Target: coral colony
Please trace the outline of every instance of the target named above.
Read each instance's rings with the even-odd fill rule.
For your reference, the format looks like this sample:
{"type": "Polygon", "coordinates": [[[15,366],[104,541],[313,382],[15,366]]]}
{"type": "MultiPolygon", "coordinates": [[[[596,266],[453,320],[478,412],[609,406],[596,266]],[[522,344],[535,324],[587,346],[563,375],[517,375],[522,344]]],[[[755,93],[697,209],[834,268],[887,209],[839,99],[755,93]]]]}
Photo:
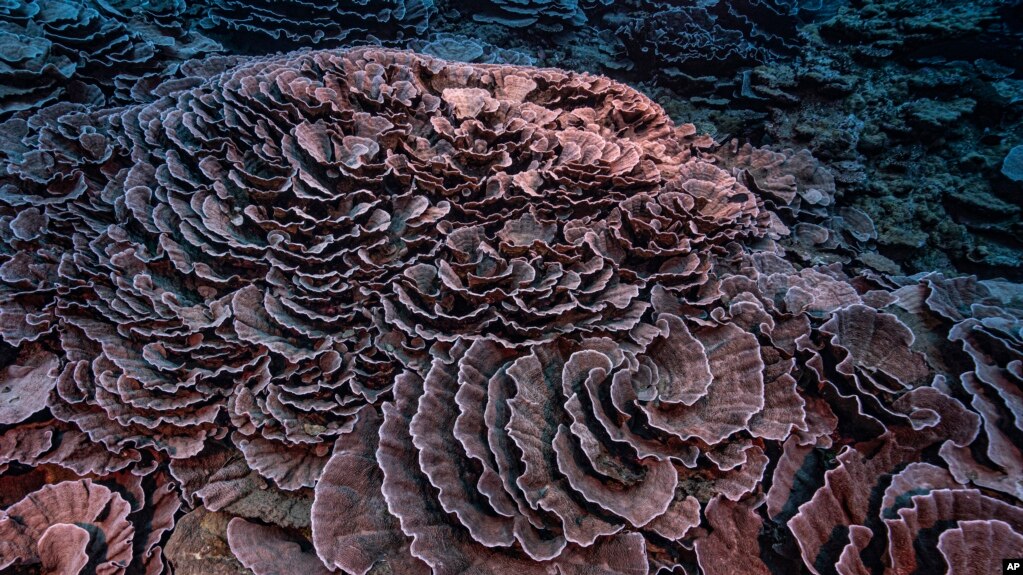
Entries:
{"type": "Polygon", "coordinates": [[[0,7],[0,572],[13,574],[264,575],[548,575],[991,574],[1023,555],[1023,170],[1023,6],[1018,2],[626,0],[196,0],[9,0],[0,7]]]}

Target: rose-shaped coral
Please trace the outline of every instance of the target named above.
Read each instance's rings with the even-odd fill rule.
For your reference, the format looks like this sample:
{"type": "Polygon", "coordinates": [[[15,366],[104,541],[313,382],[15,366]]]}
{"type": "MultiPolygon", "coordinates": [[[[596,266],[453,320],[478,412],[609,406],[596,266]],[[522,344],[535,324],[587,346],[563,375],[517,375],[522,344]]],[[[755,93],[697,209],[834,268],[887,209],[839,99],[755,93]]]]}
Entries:
{"type": "Polygon", "coordinates": [[[534,573],[768,572],[776,569],[854,572],[881,565],[897,570],[963,568],[971,537],[987,537],[995,549],[1013,553],[1021,544],[1018,467],[1021,287],[966,278],[856,276],[842,264],[871,238],[865,215],[833,210],[834,181],[808,153],[716,145],[627,86],[597,76],[510,66],[454,63],[406,52],[365,48],[243,60],[212,58],[190,63],[133,106],[95,109],[66,102],[0,123],[0,533],[0,565],[70,572],[233,572],[534,573]]]}
{"type": "MultiPolygon", "coordinates": [[[[459,341],[434,361],[424,379],[407,373],[396,391],[396,409],[412,405],[408,430],[397,433],[388,410],[381,433],[381,454],[397,449],[402,457],[417,457],[422,474],[406,467],[392,467],[382,458],[383,488],[391,510],[413,538],[412,553],[435,567],[444,563],[443,550],[422,543],[427,528],[412,519],[417,513],[393,487],[413,480],[423,494],[436,489],[439,506],[455,516],[471,542],[493,548],[507,548],[508,561],[516,560],[511,547],[516,542],[531,559],[559,561],[563,554],[600,553],[594,542],[628,529],[646,528],[669,540],[681,537],[696,521],[697,499],[719,489],[735,500],[754,488],[767,461],[761,450],[747,443],[727,444],[725,438],[749,430],[752,418],[765,415],[763,365],[757,340],[734,325],[698,330],[695,337],[681,319],[664,313],[654,326],[643,326],[645,345],[622,346],[609,339],[557,340],[520,352],[489,340],[459,341]],[[691,482],[706,482],[698,491],[691,482]]],[[[793,415],[798,420],[802,410],[797,403],[793,415]]]]}

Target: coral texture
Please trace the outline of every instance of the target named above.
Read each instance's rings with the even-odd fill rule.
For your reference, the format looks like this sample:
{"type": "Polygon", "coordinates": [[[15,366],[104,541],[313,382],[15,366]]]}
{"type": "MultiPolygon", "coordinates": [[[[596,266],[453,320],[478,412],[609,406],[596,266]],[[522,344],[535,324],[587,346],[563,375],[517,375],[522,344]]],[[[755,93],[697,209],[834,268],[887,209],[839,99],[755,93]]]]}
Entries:
{"type": "Polygon", "coordinates": [[[474,21],[486,24],[494,24],[515,29],[541,30],[551,32],[557,32],[586,23],[584,8],[578,0],[485,0],[481,2],[473,2],[465,0],[449,0],[451,4],[471,12],[474,21]]]}
{"type": "Polygon", "coordinates": [[[642,67],[657,67],[668,77],[687,71],[707,70],[723,66],[748,65],[765,60],[768,54],[763,47],[752,41],[743,30],[727,26],[725,22],[720,22],[704,7],[695,5],[688,7],[674,7],[663,11],[641,13],[621,26],[618,32],[630,57],[642,67]]]}
{"type": "Polygon", "coordinates": [[[83,3],[70,0],[27,0],[0,3],[0,119],[18,111],[34,109],[56,101],[102,104],[110,100],[121,103],[131,100],[130,90],[141,79],[151,77],[163,78],[174,73],[183,60],[207,54],[220,49],[219,44],[175,22],[183,16],[183,5],[151,6],[147,9],[118,2],[97,2],[83,3]]]}
{"type": "Polygon", "coordinates": [[[725,83],[725,115],[733,115],[732,128],[759,141],[754,128],[762,125],[769,140],[807,147],[834,172],[843,192],[837,202],[867,213],[876,222],[875,254],[859,258],[862,265],[889,273],[973,273],[987,278],[1007,277],[1020,282],[1023,256],[1020,225],[1023,202],[1012,179],[1013,165],[1002,162],[1023,139],[1019,62],[1023,61],[1023,30],[1019,3],[983,0],[970,3],[921,0],[852,0],[836,4],[835,14],[801,28],[803,58],[778,60],[745,72],[740,82],[725,83]]]}
{"type": "Polygon", "coordinates": [[[841,263],[877,233],[866,213],[834,209],[835,179],[807,152],[715,143],[632,89],[601,76],[525,67],[451,62],[411,52],[364,48],[190,63],[143,104],[97,109],[66,103],[0,124],[4,146],[0,175],[0,566],[111,573],[301,573],[571,574],[865,572],[877,565],[902,573],[961,568],[981,537],[994,549],[1018,550],[1023,540],[1019,487],[1023,340],[1023,287],[1002,281],[924,276],[849,275],[841,263]]]}
{"type": "Polygon", "coordinates": [[[199,26],[234,52],[261,54],[279,50],[290,50],[301,47],[336,47],[367,38],[392,39],[423,34],[428,29],[430,17],[435,11],[433,0],[229,0],[197,0],[204,16],[199,20],[199,26]]]}
{"type": "Polygon", "coordinates": [[[501,48],[477,38],[456,34],[441,33],[432,35],[428,38],[412,40],[407,43],[407,48],[425,54],[447,60],[463,62],[493,64],[534,65],[535,61],[527,52],[501,48]]]}

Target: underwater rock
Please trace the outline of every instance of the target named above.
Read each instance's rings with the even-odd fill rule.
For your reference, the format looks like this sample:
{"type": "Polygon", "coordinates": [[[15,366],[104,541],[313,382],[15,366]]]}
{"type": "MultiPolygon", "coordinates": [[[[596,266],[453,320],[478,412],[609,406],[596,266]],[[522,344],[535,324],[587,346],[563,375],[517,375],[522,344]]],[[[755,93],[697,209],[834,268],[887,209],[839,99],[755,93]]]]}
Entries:
{"type": "Polygon", "coordinates": [[[852,46],[852,53],[866,61],[870,60],[943,58],[953,60],[985,58],[1010,64],[1020,51],[1013,41],[1015,33],[1000,25],[1008,15],[1013,3],[994,0],[982,0],[966,4],[949,0],[934,2],[923,0],[854,0],[839,8],[835,16],[822,24],[820,30],[825,37],[852,46]]]}
{"type": "Polygon", "coordinates": [[[1016,182],[1023,182],[1023,146],[1016,146],[1010,150],[1003,161],[1001,169],[1001,173],[1010,179],[1016,182]]]}

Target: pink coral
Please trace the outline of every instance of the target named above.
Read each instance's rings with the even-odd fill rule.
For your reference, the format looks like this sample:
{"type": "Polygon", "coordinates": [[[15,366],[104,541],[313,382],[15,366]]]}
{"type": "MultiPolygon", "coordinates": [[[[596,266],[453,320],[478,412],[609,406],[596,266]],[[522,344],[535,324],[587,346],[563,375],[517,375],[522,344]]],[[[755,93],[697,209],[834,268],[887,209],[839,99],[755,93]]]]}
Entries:
{"type": "Polygon", "coordinates": [[[521,67],[459,64],[411,53],[367,48],[193,65],[147,104],[94,111],[63,104],[0,126],[8,141],[0,182],[0,352],[0,529],[8,531],[0,562],[70,572],[92,565],[107,571],[198,573],[197,552],[208,553],[210,571],[317,572],[637,574],[680,571],[767,573],[771,569],[856,572],[862,565],[960,567],[974,536],[1008,551],[1019,548],[1018,434],[1021,344],[1019,286],[966,279],[854,277],[843,264],[873,232],[863,213],[833,212],[834,181],[809,153],[717,145],[630,88],[602,77],[521,67]]]}

